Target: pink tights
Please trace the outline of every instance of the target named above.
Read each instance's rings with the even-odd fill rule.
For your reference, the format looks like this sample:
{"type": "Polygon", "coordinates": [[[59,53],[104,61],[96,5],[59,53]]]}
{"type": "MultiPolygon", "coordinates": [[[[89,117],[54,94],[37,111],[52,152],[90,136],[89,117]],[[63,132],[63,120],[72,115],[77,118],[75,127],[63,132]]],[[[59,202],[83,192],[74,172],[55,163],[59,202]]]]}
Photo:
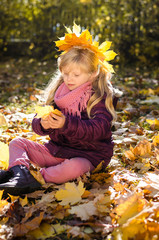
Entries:
{"type": "Polygon", "coordinates": [[[94,168],[90,161],[84,158],[78,157],[67,159],[58,158],[51,155],[47,148],[43,145],[29,140],[24,138],[16,138],[10,142],[9,147],[10,158],[9,161],[9,168],[13,167],[13,166],[22,164],[29,168],[29,163],[32,162],[41,167],[41,173],[44,178],[46,182],[50,182],[57,183],[57,184],[64,183],[70,180],[72,180],[80,176],[89,171],[92,171],[94,168]]]}

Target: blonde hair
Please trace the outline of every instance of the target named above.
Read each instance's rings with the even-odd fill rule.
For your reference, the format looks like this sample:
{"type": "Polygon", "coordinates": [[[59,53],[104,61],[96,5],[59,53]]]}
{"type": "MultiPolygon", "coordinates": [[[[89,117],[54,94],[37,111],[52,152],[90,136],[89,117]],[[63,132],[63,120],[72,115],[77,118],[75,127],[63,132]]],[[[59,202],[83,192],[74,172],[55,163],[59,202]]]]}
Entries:
{"type": "Polygon", "coordinates": [[[45,103],[49,105],[54,103],[54,96],[57,89],[61,84],[63,81],[62,75],[60,73],[61,70],[65,67],[70,65],[70,67],[72,63],[77,63],[82,69],[83,70],[91,74],[97,72],[97,74],[94,80],[93,81],[92,85],[94,93],[93,94],[90,98],[87,105],[87,113],[89,118],[91,118],[91,110],[95,105],[101,101],[105,93],[106,93],[105,107],[111,114],[114,122],[116,118],[116,113],[113,105],[113,101],[114,87],[113,89],[111,82],[110,84],[111,74],[105,71],[101,65],[99,68],[98,59],[93,51],[92,53],[90,50],[81,48],[75,48],[75,47],[70,49],[67,53],[61,55],[58,60],[58,67],[59,69],[53,77],[47,87],[45,91],[45,95],[47,98],[45,103]]]}

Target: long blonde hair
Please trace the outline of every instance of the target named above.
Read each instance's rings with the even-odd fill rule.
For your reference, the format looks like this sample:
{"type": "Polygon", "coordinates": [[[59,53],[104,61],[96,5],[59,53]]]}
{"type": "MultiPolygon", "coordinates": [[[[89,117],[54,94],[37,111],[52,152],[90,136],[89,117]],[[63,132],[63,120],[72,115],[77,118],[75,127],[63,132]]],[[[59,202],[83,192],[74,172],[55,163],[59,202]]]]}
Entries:
{"type": "Polygon", "coordinates": [[[92,53],[90,50],[86,49],[75,48],[71,48],[68,52],[60,56],[58,60],[58,67],[59,69],[53,77],[47,87],[45,91],[46,100],[46,104],[49,105],[53,104],[54,100],[54,96],[57,89],[61,84],[63,81],[63,79],[60,71],[66,66],[71,66],[72,63],[77,63],[82,69],[88,73],[92,74],[96,72],[97,72],[96,76],[93,81],[92,86],[94,92],[92,96],[90,98],[87,105],[87,113],[89,118],[91,118],[91,110],[95,105],[101,101],[104,96],[105,92],[106,94],[105,107],[111,114],[113,118],[113,122],[116,118],[116,113],[113,104],[114,87],[113,89],[111,82],[110,84],[111,74],[105,71],[101,65],[99,68],[98,59],[93,51],[92,53]]]}

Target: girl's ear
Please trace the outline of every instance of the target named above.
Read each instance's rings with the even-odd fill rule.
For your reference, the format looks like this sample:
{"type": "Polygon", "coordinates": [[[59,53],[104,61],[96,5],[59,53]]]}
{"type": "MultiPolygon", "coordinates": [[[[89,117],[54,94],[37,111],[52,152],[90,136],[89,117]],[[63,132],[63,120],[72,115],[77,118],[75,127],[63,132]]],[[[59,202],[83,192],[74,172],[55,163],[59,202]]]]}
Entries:
{"type": "Polygon", "coordinates": [[[99,72],[98,70],[92,73],[90,78],[92,79],[90,80],[93,80],[98,76],[99,72]]]}

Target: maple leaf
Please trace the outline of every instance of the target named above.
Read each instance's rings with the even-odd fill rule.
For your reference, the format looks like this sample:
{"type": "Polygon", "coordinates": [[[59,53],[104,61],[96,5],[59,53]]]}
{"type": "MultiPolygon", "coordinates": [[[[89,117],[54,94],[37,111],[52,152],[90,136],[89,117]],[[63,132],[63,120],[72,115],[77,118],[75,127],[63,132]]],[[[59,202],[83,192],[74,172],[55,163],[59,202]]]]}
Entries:
{"type": "Polygon", "coordinates": [[[2,200],[2,198],[4,190],[1,190],[0,193],[0,215],[2,212],[4,207],[9,204],[8,201],[4,200],[2,200]]]}
{"type": "Polygon", "coordinates": [[[156,125],[154,126],[159,127],[159,120],[157,119],[152,120],[150,119],[146,119],[146,123],[147,122],[151,125],[156,125]]]}
{"type": "Polygon", "coordinates": [[[19,201],[22,207],[23,207],[28,204],[28,199],[26,194],[24,200],[23,198],[19,198],[19,201]]]}
{"type": "Polygon", "coordinates": [[[81,196],[82,196],[85,190],[86,189],[82,186],[85,185],[80,181],[77,187],[74,182],[70,183],[65,183],[65,189],[58,190],[55,195],[56,199],[60,201],[62,200],[62,202],[60,202],[60,205],[66,205],[70,204],[72,205],[80,201],[81,200],[81,196]]]}
{"type": "Polygon", "coordinates": [[[51,112],[59,116],[63,115],[62,114],[61,111],[57,110],[59,109],[54,109],[53,106],[45,105],[47,106],[37,106],[35,107],[35,111],[37,115],[36,114],[36,118],[41,118],[45,119],[51,112]]]}
{"type": "Polygon", "coordinates": [[[9,149],[8,145],[2,142],[0,142],[0,168],[5,169],[7,169],[9,165],[9,149]]]}
{"type": "Polygon", "coordinates": [[[153,142],[153,143],[155,146],[159,145],[159,135],[157,135],[152,138],[153,142]]]}
{"type": "Polygon", "coordinates": [[[44,183],[45,185],[45,181],[40,171],[40,167],[36,166],[38,165],[32,164],[31,165],[29,170],[30,172],[37,181],[43,185],[44,183]]]}
{"type": "Polygon", "coordinates": [[[69,211],[69,213],[74,214],[76,214],[78,218],[79,217],[80,217],[82,221],[83,220],[87,220],[93,215],[97,215],[97,213],[98,215],[97,210],[94,204],[94,201],[89,201],[88,203],[77,205],[79,206],[73,206],[69,211]]]}
{"type": "Polygon", "coordinates": [[[139,240],[142,239],[153,239],[153,236],[158,236],[159,232],[159,227],[158,222],[154,219],[153,219],[156,214],[156,217],[159,210],[159,204],[157,203],[153,204],[153,205],[149,207],[149,206],[145,208],[135,216],[131,218],[119,228],[113,233],[113,235],[115,238],[116,239],[120,239],[124,240],[135,239],[139,240]],[[120,237],[122,238],[117,238],[118,235],[122,236],[120,237]]]}
{"type": "Polygon", "coordinates": [[[57,235],[62,233],[62,232],[66,231],[66,227],[63,225],[58,224],[60,223],[56,224],[49,224],[44,222],[44,223],[41,224],[39,228],[31,231],[27,233],[27,235],[33,237],[35,239],[39,239],[39,236],[41,240],[49,239],[57,235]]]}
{"type": "Polygon", "coordinates": [[[120,202],[118,206],[114,209],[114,211],[117,215],[118,223],[120,224],[124,224],[128,219],[133,217],[139,213],[144,207],[147,203],[147,202],[143,197],[142,193],[138,193],[134,192],[136,193],[132,194],[125,199],[125,198],[119,200],[120,202]]]}
{"type": "Polygon", "coordinates": [[[73,29],[73,31],[72,32],[70,28],[66,28],[66,29],[68,33],[64,37],[57,41],[55,41],[56,46],[58,47],[60,51],[65,51],[61,54],[63,54],[68,51],[74,46],[81,47],[84,49],[89,49],[95,53],[99,60],[99,63],[103,65],[103,66],[107,71],[114,72],[112,65],[107,62],[113,60],[117,54],[112,50],[107,51],[110,47],[112,42],[108,41],[103,42],[99,47],[99,43],[96,41],[92,41],[92,37],[90,33],[87,29],[85,30],[80,34],[81,28],[78,24],[77,26],[74,22],[73,29]]]}
{"type": "Polygon", "coordinates": [[[39,216],[36,217],[29,221],[24,222],[23,219],[21,223],[17,224],[14,225],[14,236],[22,236],[28,232],[37,228],[37,226],[38,228],[43,218],[44,212],[40,212],[39,216]]]}
{"type": "Polygon", "coordinates": [[[135,148],[134,149],[131,145],[130,148],[130,150],[126,151],[125,151],[124,155],[131,160],[134,160],[138,158],[139,157],[146,157],[151,155],[152,154],[151,147],[151,143],[146,140],[142,140],[144,141],[139,142],[135,148]]]}
{"type": "Polygon", "coordinates": [[[0,113],[0,127],[3,126],[8,126],[8,125],[7,121],[4,115],[0,113]]]}

